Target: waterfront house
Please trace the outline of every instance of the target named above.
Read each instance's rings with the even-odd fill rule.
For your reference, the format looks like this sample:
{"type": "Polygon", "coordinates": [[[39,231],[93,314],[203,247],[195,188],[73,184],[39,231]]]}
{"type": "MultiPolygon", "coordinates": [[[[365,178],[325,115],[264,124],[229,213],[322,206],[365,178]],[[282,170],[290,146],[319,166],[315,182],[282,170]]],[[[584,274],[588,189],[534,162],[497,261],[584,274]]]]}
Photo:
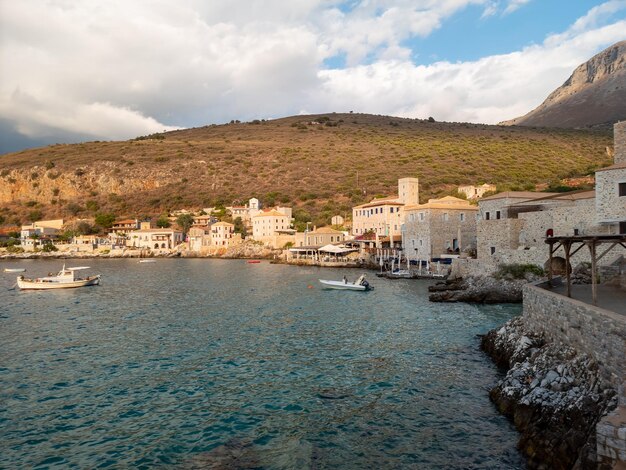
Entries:
{"type": "MultiPolygon", "coordinates": [[[[480,215],[477,225],[478,259],[490,265],[515,263],[544,265],[548,258],[545,241],[547,237],[562,236],[604,235],[609,233],[607,228],[596,221],[596,192],[592,190],[584,190],[562,193],[523,193],[520,198],[514,198],[515,194],[505,193],[487,198],[480,202],[480,215]]],[[[587,250],[581,250],[571,262],[589,261],[589,254],[587,250]]]]}
{"type": "Polygon", "coordinates": [[[295,231],[291,227],[291,217],[275,209],[262,210],[252,217],[252,238],[274,248],[279,248],[283,246],[287,243],[295,243],[295,231]]]}
{"type": "Polygon", "coordinates": [[[140,248],[154,250],[171,250],[183,242],[183,232],[172,228],[153,228],[150,222],[141,222],[138,230],[129,232],[127,243],[127,247],[140,248]]]}
{"type": "Polygon", "coordinates": [[[330,227],[325,227],[315,228],[311,231],[299,232],[295,234],[295,245],[299,247],[306,246],[321,246],[343,242],[345,239],[345,235],[343,232],[335,230],[330,227]]]}
{"type": "Polygon", "coordinates": [[[211,225],[210,229],[211,235],[211,244],[214,246],[225,247],[233,245],[235,243],[239,243],[241,240],[240,234],[235,234],[233,224],[221,221],[223,222],[217,222],[211,225]]]}
{"type": "Polygon", "coordinates": [[[189,250],[199,252],[203,251],[207,247],[211,245],[211,229],[210,225],[193,225],[189,230],[187,235],[187,239],[188,245],[189,250]]]}
{"type": "Polygon", "coordinates": [[[402,232],[402,246],[407,258],[428,260],[446,255],[476,249],[476,215],[479,207],[471,204],[466,200],[450,196],[438,199],[430,199],[427,204],[407,205],[404,209],[404,222],[402,232]]]}
{"type": "Polygon", "coordinates": [[[353,207],[352,214],[352,234],[356,236],[362,235],[368,232],[372,232],[380,236],[384,236],[388,237],[401,236],[401,227],[404,221],[404,207],[410,205],[415,205],[419,204],[419,180],[416,178],[403,178],[398,180],[398,195],[385,198],[374,199],[368,203],[353,207]]]}
{"type": "Polygon", "coordinates": [[[62,228],[64,223],[63,219],[56,219],[52,220],[40,220],[27,225],[22,225],[20,233],[20,240],[22,248],[26,251],[32,251],[46,243],[52,243],[62,228]]]}
{"type": "Polygon", "coordinates": [[[124,237],[130,232],[139,228],[139,221],[136,219],[124,219],[122,220],[118,220],[114,222],[111,229],[111,233],[112,233],[119,237],[121,236],[124,237]]]}

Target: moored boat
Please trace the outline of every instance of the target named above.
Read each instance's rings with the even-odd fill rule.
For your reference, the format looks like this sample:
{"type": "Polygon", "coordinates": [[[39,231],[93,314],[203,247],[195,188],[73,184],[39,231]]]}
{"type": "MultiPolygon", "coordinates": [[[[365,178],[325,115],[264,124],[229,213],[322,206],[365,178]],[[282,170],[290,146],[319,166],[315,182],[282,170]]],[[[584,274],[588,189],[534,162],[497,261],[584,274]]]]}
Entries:
{"type": "Polygon", "coordinates": [[[80,270],[89,269],[89,267],[78,267],[66,268],[64,264],[63,267],[56,275],[52,274],[45,277],[28,279],[22,275],[17,277],[17,285],[20,289],[25,290],[29,289],[33,290],[56,289],[71,288],[98,285],[100,281],[100,275],[91,276],[84,278],[77,277],[75,272],[80,270]]]}
{"type": "Polygon", "coordinates": [[[24,268],[4,268],[4,272],[7,273],[11,273],[24,272],[27,270],[24,268]]]}
{"type": "Polygon", "coordinates": [[[342,290],[346,290],[367,291],[373,289],[365,278],[365,274],[363,274],[353,283],[349,283],[345,275],[343,281],[325,280],[319,279],[319,281],[325,288],[329,289],[342,290]]]}

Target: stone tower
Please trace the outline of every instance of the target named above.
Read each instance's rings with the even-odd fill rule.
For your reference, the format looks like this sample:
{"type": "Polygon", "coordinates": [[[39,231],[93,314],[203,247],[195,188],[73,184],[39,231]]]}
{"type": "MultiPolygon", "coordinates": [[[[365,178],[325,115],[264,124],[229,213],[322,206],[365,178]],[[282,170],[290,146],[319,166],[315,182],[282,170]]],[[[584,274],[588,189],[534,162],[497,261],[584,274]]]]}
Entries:
{"type": "Polygon", "coordinates": [[[402,178],[398,180],[398,191],[399,201],[407,205],[415,205],[419,204],[419,178],[402,178]]]}

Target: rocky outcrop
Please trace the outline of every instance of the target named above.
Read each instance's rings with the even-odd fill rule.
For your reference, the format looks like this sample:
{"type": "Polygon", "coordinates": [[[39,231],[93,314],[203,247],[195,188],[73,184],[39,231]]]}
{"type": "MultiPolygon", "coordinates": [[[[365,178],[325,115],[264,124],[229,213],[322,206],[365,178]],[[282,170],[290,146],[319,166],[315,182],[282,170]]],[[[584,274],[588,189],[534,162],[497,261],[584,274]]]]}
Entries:
{"type": "Polygon", "coordinates": [[[490,392],[490,397],[502,413],[510,417],[521,434],[519,449],[528,456],[528,468],[579,469],[596,469],[596,456],[595,427],[600,418],[617,405],[615,390],[601,381],[597,363],[586,355],[578,353],[566,345],[545,342],[543,338],[528,331],[521,317],[510,321],[501,328],[490,332],[482,338],[482,348],[493,358],[496,363],[509,369],[506,375],[490,392]]]}
{"type": "Polygon", "coordinates": [[[626,41],[621,41],[604,50],[576,68],[572,74],[561,87],[552,92],[540,106],[524,116],[500,123],[504,125],[513,125],[547,127],[579,128],[600,126],[610,128],[614,122],[626,119],[626,110],[623,105],[626,100],[626,41]]]}
{"type": "Polygon", "coordinates": [[[429,287],[429,300],[433,302],[462,302],[491,304],[498,303],[521,303],[523,285],[528,281],[524,280],[507,280],[501,279],[497,280],[489,276],[477,276],[475,277],[459,278],[438,283],[429,287]]]}

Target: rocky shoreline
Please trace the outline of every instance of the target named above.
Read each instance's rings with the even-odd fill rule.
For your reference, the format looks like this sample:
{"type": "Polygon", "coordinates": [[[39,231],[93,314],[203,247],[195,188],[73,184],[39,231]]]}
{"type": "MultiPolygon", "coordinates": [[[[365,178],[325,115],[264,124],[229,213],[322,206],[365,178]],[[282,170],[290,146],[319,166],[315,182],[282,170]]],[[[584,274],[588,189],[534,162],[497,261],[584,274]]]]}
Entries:
{"type": "Polygon", "coordinates": [[[482,338],[481,347],[501,367],[508,369],[506,376],[491,389],[490,397],[501,412],[512,419],[521,436],[518,446],[528,459],[528,467],[532,469],[597,469],[595,426],[602,417],[617,406],[616,391],[601,380],[596,361],[563,344],[550,343],[527,329],[523,322],[523,317],[517,317],[498,329],[491,331],[482,338]]]}
{"type": "Polygon", "coordinates": [[[521,303],[523,295],[523,286],[528,282],[525,280],[510,280],[498,279],[488,276],[472,276],[472,277],[452,279],[441,282],[429,287],[429,300],[432,302],[460,302],[493,304],[498,303],[521,303]]]}

